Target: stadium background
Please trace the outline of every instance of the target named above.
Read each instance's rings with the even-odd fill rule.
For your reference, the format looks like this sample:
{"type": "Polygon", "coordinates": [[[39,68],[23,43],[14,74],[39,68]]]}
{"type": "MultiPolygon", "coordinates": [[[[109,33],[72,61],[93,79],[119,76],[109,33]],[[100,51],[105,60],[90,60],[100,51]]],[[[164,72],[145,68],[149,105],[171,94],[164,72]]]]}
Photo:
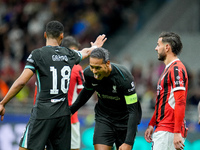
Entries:
{"type": "MultiPolygon", "coordinates": [[[[152,115],[155,98],[155,88],[158,78],[164,67],[157,59],[157,55],[154,50],[156,46],[157,38],[161,31],[173,31],[179,33],[183,42],[183,50],[180,57],[188,69],[189,79],[189,90],[186,111],[186,118],[189,129],[185,150],[199,150],[200,144],[200,126],[197,124],[198,120],[197,105],[200,99],[200,64],[199,59],[200,53],[199,49],[200,45],[200,0],[102,0],[9,0],[0,0],[0,80],[3,80],[9,88],[23,69],[25,61],[27,57],[33,49],[45,45],[45,40],[43,37],[44,25],[50,20],[59,20],[65,25],[65,35],[73,35],[80,41],[81,47],[85,47],[89,46],[89,42],[94,40],[96,36],[103,33],[107,35],[108,39],[104,46],[111,52],[111,61],[123,64],[130,70],[135,78],[137,92],[142,105],[143,113],[142,123],[139,126],[137,137],[133,149],[138,150],[150,150],[152,146],[143,139],[144,132],[152,115]]],[[[33,102],[34,86],[35,79],[33,78],[27,85],[6,107],[6,113],[4,121],[0,123],[0,150],[17,150],[20,137],[28,120],[33,102]]],[[[94,123],[94,113],[93,109],[96,102],[95,94],[86,105],[80,109],[79,114],[81,125],[82,143],[81,150],[93,150],[92,138],[94,123]]],[[[88,63],[88,58],[81,63],[84,69],[88,63]]]]}

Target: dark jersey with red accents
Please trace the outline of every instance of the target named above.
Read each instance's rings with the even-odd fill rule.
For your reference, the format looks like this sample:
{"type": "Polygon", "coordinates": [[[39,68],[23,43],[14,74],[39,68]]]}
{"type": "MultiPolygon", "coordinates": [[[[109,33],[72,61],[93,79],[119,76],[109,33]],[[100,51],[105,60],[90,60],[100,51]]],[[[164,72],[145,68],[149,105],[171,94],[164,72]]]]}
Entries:
{"type": "MultiPolygon", "coordinates": [[[[168,131],[173,133],[174,131],[175,120],[174,115],[175,102],[174,93],[172,92],[179,90],[184,90],[185,92],[185,99],[184,99],[186,102],[188,87],[188,79],[187,72],[185,67],[179,59],[174,60],[174,61],[167,65],[160,78],[157,85],[157,96],[155,108],[155,119],[156,131],[168,131]]],[[[183,126],[184,124],[184,119],[182,125],[183,126]]]]}
{"type": "Polygon", "coordinates": [[[47,46],[34,50],[29,56],[25,68],[30,69],[36,73],[37,81],[37,92],[35,105],[34,105],[32,110],[31,117],[38,119],[45,119],[54,118],[70,114],[68,103],[67,96],[69,85],[70,80],[71,70],[74,65],[79,63],[81,59],[81,54],[77,51],[71,50],[63,47],[57,46],[47,46]]]}

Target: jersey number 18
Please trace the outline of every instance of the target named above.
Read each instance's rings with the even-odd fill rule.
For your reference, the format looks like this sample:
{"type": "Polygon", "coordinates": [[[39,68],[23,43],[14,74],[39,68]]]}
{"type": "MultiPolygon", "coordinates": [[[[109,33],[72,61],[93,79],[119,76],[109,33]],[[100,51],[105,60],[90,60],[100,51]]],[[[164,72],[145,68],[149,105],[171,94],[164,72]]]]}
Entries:
{"type": "MultiPolygon", "coordinates": [[[[70,80],[71,68],[69,66],[65,66],[59,71],[61,71],[61,75],[62,77],[60,83],[61,81],[61,86],[60,88],[63,93],[67,93],[69,85],[70,80]]],[[[52,80],[53,78],[52,82],[53,80],[52,85],[52,89],[50,89],[50,94],[58,94],[59,92],[59,88],[58,90],[57,83],[59,82],[57,76],[57,70],[54,66],[50,66],[50,70],[52,73],[52,80]]]]}

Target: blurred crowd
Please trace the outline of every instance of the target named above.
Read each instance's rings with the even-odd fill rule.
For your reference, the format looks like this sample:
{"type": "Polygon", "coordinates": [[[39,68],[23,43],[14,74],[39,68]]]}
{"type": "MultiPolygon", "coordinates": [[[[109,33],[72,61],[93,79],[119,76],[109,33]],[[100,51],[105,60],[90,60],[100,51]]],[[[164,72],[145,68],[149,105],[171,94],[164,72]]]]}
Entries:
{"type": "MultiPolygon", "coordinates": [[[[98,35],[103,33],[109,36],[113,34],[126,22],[134,29],[134,24],[136,24],[138,15],[136,9],[146,1],[144,0],[71,0],[0,0],[0,70],[1,88],[5,89],[6,84],[9,88],[23,70],[26,60],[31,51],[45,45],[45,41],[43,34],[46,23],[51,20],[57,20],[63,23],[65,28],[65,35],[73,35],[81,44],[83,48],[89,46],[90,42],[95,40],[98,35]]],[[[30,97],[33,95],[34,83],[34,77],[28,84],[25,93],[30,91],[30,94],[24,94],[30,97]]],[[[0,99],[4,96],[6,92],[0,92],[0,99]]],[[[25,98],[22,93],[21,99],[25,98]]]]}
{"type": "MultiPolygon", "coordinates": [[[[100,34],[104,33],[108,37],[114,34],[124,24],[132,30],[137,30],[138,22],[140,16],[138,10],[147,0],[0,0],[0,100],[1,100],[12,84],[22,71],[24,67],[27,58],[31,51],[45,45],[45,41],[43,34],[46,23],[51,20],[57,20],[63,23],[65,28],[65,35],[73,35],[81,44],[81,48],[89,46],[89,43],[95,39],[100,34]]],[[[162,63],[155,64],[152,62],[149,63],[149,72],[144,74],[142,70],[142,66],[134,65],[130,62],[126,63],[128,59],[127,57],[123,62],[131,71],[135,79],[138,94],[140,101],[143,101],[146,107],[150,109],[154,107],[157,81],[164,68],[162,63]]],[[[34,94],[35,78],[32,78],[22,91],[16,97],[19,103],[26,104],[29,98],[32,98],[34,94]]],[[[188,99],[189,99],[188,103],[196,106],[200,99],[199,89],[200,87],[200,71],[197,76],[198,82],[197,86],[189,85],[192,87],[198,87],[189,91],[188,99]]],[[[189,72],[190,78],[192,82],[194,77],[192,73],[189,72]]]]}

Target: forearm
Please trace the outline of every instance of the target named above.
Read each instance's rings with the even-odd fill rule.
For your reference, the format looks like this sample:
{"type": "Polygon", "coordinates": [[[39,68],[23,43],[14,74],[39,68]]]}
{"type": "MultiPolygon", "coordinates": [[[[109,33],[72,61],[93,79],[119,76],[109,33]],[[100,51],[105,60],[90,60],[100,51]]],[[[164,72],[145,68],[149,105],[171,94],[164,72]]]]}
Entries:
{"type": "Polygon", "coordinates": [[[134,120],[137,120],[137,118],[135,114],[129,114],[129,116],[128,125],[126,138],[124,143],[131,145],[133,145],[135,138],[137,130],[137,125],[138,123],[134,120]]]}
{"type": "Polygon", "coordinates": [[[1,104],[4,106],[19,92],[24,86],[23,84],[19,84],[17,80],[16,80],[12,86],[9,90],[5,97],[4,98],[0,103],[1,104]]]}
{"type": "Polygon", "coordinates": [[[80,52],[82,55],[82,60],[88,57],[91,53],[93,49],[98,48],[94,46],[93,46],[89,48],[85,48],[80,51],[80,52]]]}
{"type": "Polygon", "coordinates": [[[185,112],[186,101],[185,96],[185,91],[176,91],[174,92],[175,102],[175,111],[174,109],[175,115],[175,122],[174,129],[174,133],[181,133],[181,128],[183,120],[184,120],[185,112]]]}
{"type": "Polygon", "coordinates": [[[90,91],[85,89],[85,87],[80,93],[77,98],[75,102],[74,102],[70,108],[72,114],[73,114],[81,107],[87,102],[94,92],[93,90],[90,91]]]}
{"type": "Polygon", "coordinates": [[[4,106],[20,91],[26,84],[33,75],[34,73],[29,69],[24,69],[24,71],[23,72],[13,84],[4,98],[0,103],[4,106]]]}
{"type": "Polygon", "coordinates": [[[152,126],[153,128],[156,124],[156,111],[154,111],[154,113],[148,125],[148,126],[152,126]]]}
{"type": "Polygon", "coordinates": [[[131,109],[129,108],[129,110],[131,110],[129,114],[127,129],[127,133],[126,138],[124,143],[131,145],[133,145],[135,138],[137,130],[137,126],[139,121],[138,115],[139,117],[138,107],[138,103],[134,104],[130,104],[133,106],[129,106],[127,107],[132,107],[131,109]]]}

